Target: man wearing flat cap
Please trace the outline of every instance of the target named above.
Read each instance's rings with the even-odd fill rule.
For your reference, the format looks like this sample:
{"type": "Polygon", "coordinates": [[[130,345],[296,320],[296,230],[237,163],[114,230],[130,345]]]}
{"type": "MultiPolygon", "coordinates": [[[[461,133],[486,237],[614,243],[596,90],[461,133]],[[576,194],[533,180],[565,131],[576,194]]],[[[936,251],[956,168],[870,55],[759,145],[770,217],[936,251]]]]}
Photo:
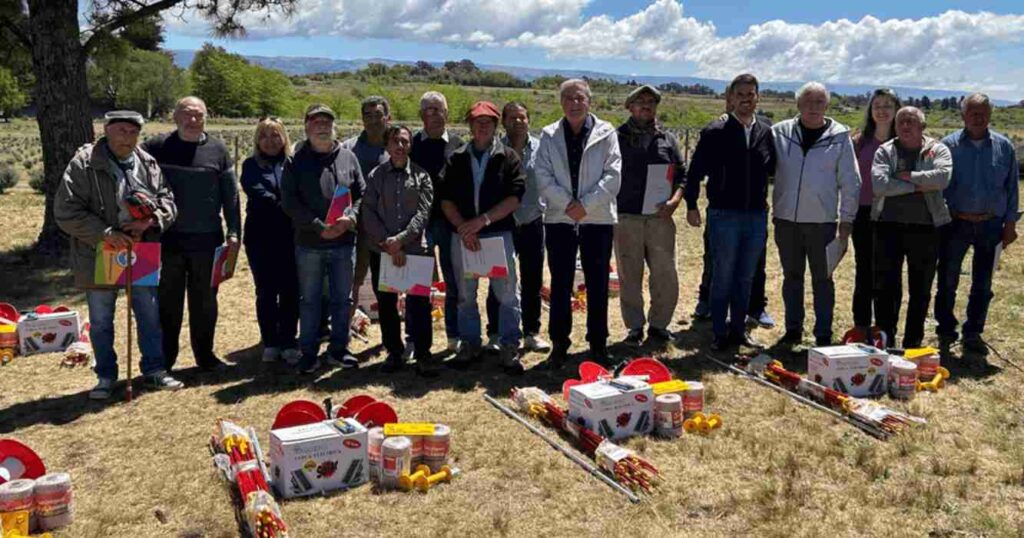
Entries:
{"type": "MultiPolygon", "coordinates": [[[[134,241],[155,241],[175,220],[177,212],[172,192],[165,182],[156,160],[138,146],[138,137],[143,124],[143,117],[134,111],[112,111],[105,116],[104,137],[79,148],[66,169],[55,196],[54,213],[58,226],[71,237],[71,261],[76,287],[85,290],[91,327],[90,335],[96,362],[97,385],[89,393],[90,399],[105,400],[112,394],[118,375],[117,357],[114,348],[114,320],[118,288],[96,285],[95,280],[96,251],[99,244],[104,242],[114,247],[125,248],[134,241]]],[[[162,335],[159,317],[157,290],[152,287],[134,287],[131,307],[138,324],[138,342],[141,352],[141,369],[148,387],[159,390],[177,390],[184,386],[166,372],[161,343],[162,335]]]]}
{"type": "Polygon", "coordinates": [[[523,368],[517,353],[522,335],[520,302],[512,233],[515,227],[513,215],[525,192],[526,176],[519,155],[495,137],[500,117],[497,107],[488,101],[479,101],[472,106],[466,118],[470,128],[471,140],[452,153],[447,160],[440,185],[441,207],[454,233],[451,249],[452,259],[458,284],[458,325],[461,341],[457,356],[449,363],[455,368],[466,368],[480,360],[482,342],[480,315],[477,301],[478,279],[464,277],[462,268],[463,250],[477,253],[481,248],[481,238],[502,238],[508,271],[506,278],[489,278],[489,286],[499,304],[500,361],[503,368],[510,375],[523,374],[523,368]]]}
{"type": "Polygon", "coordinates": [[[319,356],[323,282],[327,277],[331,334],[328,349],[328,364],[349,368],[358,368],[358,362],[349,349],[351,309],[357,221],[365,185],[359,162],[355,154],[345,148],[335,139],[334,113],[327,105],[313,104],[307,110],[305,116],[306,140],[285,164],[281,187],[283,208],[293,221],[295,232],[296,258],[300,289],[300,332],[299,341],[302,357],[298,369],[304,373],[315,373],[320,366],[319,356]],[[330,211],[332,204],[336,204],[337,214],[330,211]]]}
{"type": "Polygon", "coordinates": [[[615,230],[615,249],[617,270],[620,281],[620,307],[624,323],[628,331],[624,344],[638,348],[643,342],[645,324],[649,326],[648,337],[656,344],[662,345],[673,339],[668,327],[675,309],[679,294],[675,252],[676,227],[672,217],[682,199],[685,171],[676,136],[663,129],[657,120],[657,108],[661,98],[660,92],[652,86],[644,85],[633,90],[624,101],[631,117],[617,129],[617,134],[622,160],[621,186],[617,196],[619,222],[615,230]],[[650,272],[649,285],[650,307],[645,317],[642,287],[645,264],[650,272]]]}

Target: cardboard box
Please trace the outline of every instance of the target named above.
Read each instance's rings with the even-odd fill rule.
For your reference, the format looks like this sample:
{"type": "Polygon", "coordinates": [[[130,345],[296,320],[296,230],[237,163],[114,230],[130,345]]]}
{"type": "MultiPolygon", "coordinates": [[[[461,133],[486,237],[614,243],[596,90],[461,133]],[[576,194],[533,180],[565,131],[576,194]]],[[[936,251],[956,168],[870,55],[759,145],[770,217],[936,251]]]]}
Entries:
{"type": "Polygon", "coordinates": [[[877,396],[887,393],[889,364],[887,352],[862,344],[810,348],[808,354],[807,377],[815,382],[856,397],[877,396]]]}
{"type": "Polygon", "coordinates": [[[270,447],[271,473],[278,492],[285,498],[291,498],[319,494],[323,492],[361,485],[368,481],[367,430],[353,419],[346,418],[275,430],[271,431],[270,447]]]}
{"type": "Polygon", "coordinates": [[[620,439],[648,433],[653,429],[653,414],[654,396],[652,387],[640,378],[622,377],[615,379],[570,387],[569,408],[569,420],[586,427],[609,439],[620,439]]]}
{"type": "Polygon", "coordinates": [[[77,312],[72,311],[38,315],[39,314],[29,314],[21,317],[18,323],[18,336],[20,353],[25,356],[37,353],[62,352],[80,337],[80,318],[77,312]]]}

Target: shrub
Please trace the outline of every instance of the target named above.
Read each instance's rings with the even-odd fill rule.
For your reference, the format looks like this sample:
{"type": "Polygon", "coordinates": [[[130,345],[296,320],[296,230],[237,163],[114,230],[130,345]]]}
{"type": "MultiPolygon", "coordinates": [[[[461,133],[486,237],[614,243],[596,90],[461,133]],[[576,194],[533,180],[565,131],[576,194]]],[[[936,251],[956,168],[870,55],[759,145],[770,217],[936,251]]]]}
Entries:
{"type": "Polygon", "coordinates": [[[29,186],[36,192],[40,194],[45,194],[45,177],[44,170],[41,168],[31,172],[29,182],[29,186]]]}
{"type": "Polygon", "coordinates": [[[12,188],[19,182],[19,176],[12,167],[4,165],[0,165],[0,194],[3,194],[7,189],[12,188]]]}

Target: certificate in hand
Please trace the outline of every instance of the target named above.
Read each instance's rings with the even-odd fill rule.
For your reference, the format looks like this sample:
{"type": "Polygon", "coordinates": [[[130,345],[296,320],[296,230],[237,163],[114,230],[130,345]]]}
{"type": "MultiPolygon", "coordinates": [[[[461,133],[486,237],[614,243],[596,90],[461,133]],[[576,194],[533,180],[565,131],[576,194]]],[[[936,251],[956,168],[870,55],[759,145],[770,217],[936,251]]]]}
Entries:
{"type": "Polygon", "coordinates": [[[658,205],[664,203],[670,198],[672,194],[674,167],[670,164],[650,164],[648,168],[642,211],[643,214],[648,215],[657,213],[658,205]]]}
{"type": "Polygon", "coordinates": [[[472,252],[465,248],[465,245],[461,244],[463,274],[464,278],[480,278],[503,279],[508,277],[508,267],[506,261],[504,239],[500,237],[480,238],[481,249],[476,252],[472,252]]]}
{"type": "Polygon", "coordinates": [[[426,297],[430,297],[434,265],[434,260],[432,256],[407,255],[405,265],[401,267],[395,266],[390,255],[382,254],[380,264],[381,274],[379,280],[378,290],[383,292],[400,293],[426,297]]]}

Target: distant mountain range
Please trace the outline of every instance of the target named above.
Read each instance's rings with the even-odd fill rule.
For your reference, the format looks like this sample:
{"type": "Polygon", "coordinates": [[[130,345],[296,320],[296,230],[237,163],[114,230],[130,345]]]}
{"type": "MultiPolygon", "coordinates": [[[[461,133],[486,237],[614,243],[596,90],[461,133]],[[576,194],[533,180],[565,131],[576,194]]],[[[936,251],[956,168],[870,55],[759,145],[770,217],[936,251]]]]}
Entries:
{"type": "MultiPolygon", "coordinates": [[[[636,81],[642,84],[657,85],[674,82],[684,85],[702,84],[722,93],[729,81],[686,76],[623,75],[581,70],[546,69],[503,65],[477,64],[480,69],[506,72],[527,81],[545,76],[560,75],[568,77],[582,77],[610,79],[619,82],[636,81]]],[[[289,75],[302,75],[318,73],[355,71],[363,68],[370,63],[378,63],[390,66],[399,64],[414,65],[414,61],[400,61],[378,58],[354,59],[337,59],[313,57],[259,56],[242,55],[250,62],[264,67],[279,70],[289,75]]],[[[902,97],[920,98],[926,96],[932,99],[963,96],[969,92],[897,86],[893,88],[902,97]]],[[[832,92],[844,95],[857,95],[872,92],[877,86],[857,84],[829,83],[829,88],[832,92]]],[[[779,91],[795,91],[803,82],[791,82],[761,81],[761,88],[779,91]]],[[[182,67],[189,67],[196,52],[192,50],[172,50],[176,64],[182,67]]],[[[1004,106],[1017,103],[1004,100],[993,100],[996,104],[1004,106]]],[[[442,66],[444,62],[430,62],[437,67],[442,66]]]]}

